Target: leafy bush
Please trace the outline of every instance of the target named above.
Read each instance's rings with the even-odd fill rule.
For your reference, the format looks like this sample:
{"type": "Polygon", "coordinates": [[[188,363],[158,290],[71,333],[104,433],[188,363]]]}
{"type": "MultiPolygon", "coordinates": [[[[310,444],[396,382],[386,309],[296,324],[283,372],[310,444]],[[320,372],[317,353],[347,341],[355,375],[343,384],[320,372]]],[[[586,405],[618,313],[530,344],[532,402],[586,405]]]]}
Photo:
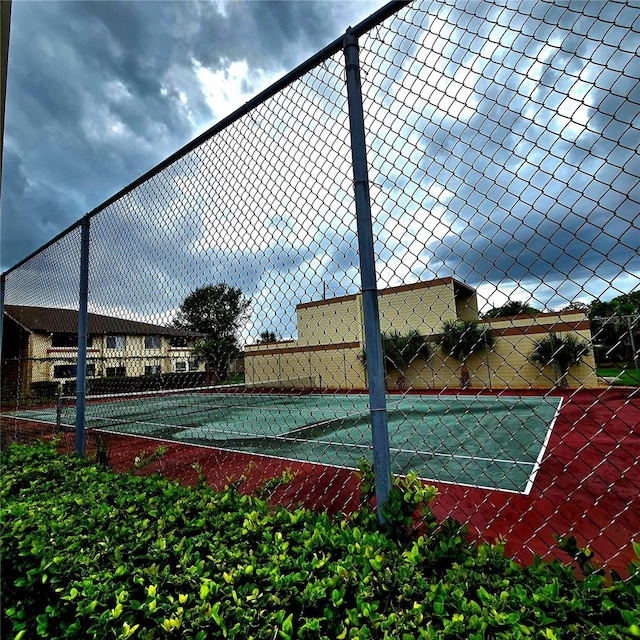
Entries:
{"type": "Polygon", "coordinates": [[[1,520],[3,636],[17,640],[28,638],[244,638],[398,638],[548,638],[628,638],[640,635],[640,564],[628,581],[594,570],[587,552],[568,540],[562,544],[587,570],[584,580],[576,579],[573,569],[558,562],[522,567],[504,557],[502,544],[470,547],[456,522],[436,523],[425,506],[435,493],[412,476],[395,485],[386,509],[394,530],[381,530],[370,504],[372,480],[369,467],[363,467],[363,507],[356,515],[331,519],[325,514],[271,507],[263,499],[239,494],[237,481],[218,493],[201,482],[192,490],[156,476],[145,478],[114,472],[76,457],[57,456],[51,447],[12,447],[2,453],[1,520]],[[412,533],[408,517],[416,508],[426,514],[426,530],[412,533]]]}
{"type": "Polygon", "coordinates": [[[54,398],[58,395],[59,383],[54,381],[40,381],[30,383],[30,389],[32,397],[37,398],[45,398],[49,399],[54,398]]]}

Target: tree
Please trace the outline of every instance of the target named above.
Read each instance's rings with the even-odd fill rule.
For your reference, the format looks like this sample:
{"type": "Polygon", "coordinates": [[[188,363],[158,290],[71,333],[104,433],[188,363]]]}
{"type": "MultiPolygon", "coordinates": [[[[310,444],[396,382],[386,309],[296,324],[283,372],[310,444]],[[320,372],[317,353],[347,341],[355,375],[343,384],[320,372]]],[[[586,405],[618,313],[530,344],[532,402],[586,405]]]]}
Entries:
{"type": "MultiPolygon", "coordinates": [[[[382,334],[383,365],[386,374],[396,370],[399,374],[397,388],[405,388],[407,384],[406,379],[403,374],[414,361],[419,358],[428,359],[431,353],[430,348],[424,337],[416,329],[403,334],[397,330],[382,334]]],[[[366,366],[367,358],[366,347],[360,355],[361,362],[366,366]]]]}
{"type": "Polygon", "coordinates": [[[561,312],[573,312],[571,311],[582,312],[588,314],[590,307],[588,304],[581,301],[573,301],[561,309],[561,312]]]}
{"type": "Polygon", "coordinates": [[[258,343],[274,343],[279,340],[279,336],[274,332],[269,330],[265,330],[260,333],[258,343]]]}
{"type": "Polygon", "coordinates": [[[535,315],[542,312],[540,309],[531,306],[524,302],[518,301],[513,301],[509,300],[503,305],[494,308],[484,314],[484,318],[489,318],[506,317],[526,314],[529,315],[535,315]]]}
{"type": "Polygon", "coordinates": [[[246,299],[240,289],[232,287],[224,283],[197,288],[188,295],[180,306],[174,324],[175,326],[203,334],[206,338],[193,349],[193,356],[206,363],[207,371],[213,374],[215,382],[226,379],[231,361],[240,354],[239,332],[248,315],[250,300],[246,299]]]}
{"type": "Polygon", "coordinates": [[[592,323],[592,335],[602,348],[596,354],[604,352],[610,360],[616,360],[637,361],[637,355],[633,352],[640,344],[640,291],[619,295],[608,302],[597,300],[593,301],[590,306],[588,315],[592,323]]]}
{"type": "Polygon", "coordinates": [[[441,332],[436,338],[436,343],[445,354],[458,360],[462,363],[461,370],[461,381],[463,387],[467,387],[469,383],[469,374],[465,363],[471,355],[481,353],[488,350],[494,346],[495,340],[492,332],[487,327],[482,327],[477,320],[465,321],[448,320],[444,324],[441,332]]]}
{"type": "Polygon", "coordinates": [[[198,343],[192,351],[192,355],[197,361],[204,362],[206,367],[207,373],[211,375],[214,383],[225,380],[228,376],[229,369],[232,362],[240,355],[241,351],[236,340],[231,338],[216,339],[210,338],[198,343]]]}
{"type": "Polygon", "coordinates": [[[550,366],[554,368],[556,376],[556,383],[559,388],[568,388],[567,378],[570,368],[582,362],[591,352],[591,348],[588,342],[570,334],[564,337],[552,333],[537,342],[529,357],[530,362],[543,367],[550,366]]]}

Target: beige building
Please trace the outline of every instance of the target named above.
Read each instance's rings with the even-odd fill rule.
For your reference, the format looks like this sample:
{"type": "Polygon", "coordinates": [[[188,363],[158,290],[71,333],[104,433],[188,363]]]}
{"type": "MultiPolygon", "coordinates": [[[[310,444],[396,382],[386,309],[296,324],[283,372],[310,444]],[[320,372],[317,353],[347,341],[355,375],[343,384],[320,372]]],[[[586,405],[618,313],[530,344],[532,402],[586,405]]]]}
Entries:
{"type": "MultiPolygon", "coordinates": [[[[360,360],[364,342],[364,326],[361,294],[357,294],[300,304],[296,307],[298,340],[245,346],[246,382],[248,386],[364,390],[367,386],[366,371],[360,360]]],[[[460,388],[461,384],[461,362],[443,355],[435,346],[434,339],[446,321],[479,319],[476,291],[451,277],[380,290],[378,299],[382,332],[416,330],[433,344],[432,354],[427,361],[417,360],[403,375],[410,388],[422,389],[460,388]]],[[[584,313],[573,311],[564,313],[544,313],[480,321],[491,329],[496,340],[493,348],[488,352],[470,357],[466,363],[469,385],[474,388],[510,389],[553,388],[556,375],[550,366],[541,370],[529,362],[528,357],[538,340],[551,333],[562,335],[573,333],[589,343],[591,337],[589,320],[584,313]]],[[[594,362],[591,355],[585,362],[571,369],[568,381],[571,388],[598,386],[594,362]]],[[[391,372],[386,385],[392,389],[398,382],[398,372],[391,372]]]]}
{"type": "MultiPolygon", "coordinates": [[[[5,305],[2,353],[2,391],[5,398],[28,393],[33,382],[65,382],[76,378],[78,312],[73,310],[12,305],[5,305]]],[[[185,372],[203,369],[203,365],[198,365],[191,356],[191,350],[200,335],[185,330],[88,313],[87,377],[130,377],[173,372],[185,372]]]]}

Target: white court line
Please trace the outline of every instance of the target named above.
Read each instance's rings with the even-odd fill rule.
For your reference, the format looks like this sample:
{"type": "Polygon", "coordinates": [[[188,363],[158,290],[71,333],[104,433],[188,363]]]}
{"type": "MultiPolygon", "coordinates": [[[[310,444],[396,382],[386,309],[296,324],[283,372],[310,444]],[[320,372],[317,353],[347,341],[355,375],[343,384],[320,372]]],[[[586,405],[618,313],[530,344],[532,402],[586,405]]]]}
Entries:
{"type": "MultiPolygon", "coordinates": [[[[359,471],[358,467],[341,464],[331,464],[318,461],[302,460],[295,458],[238,449],[227,448],[217,445],[212,445],[201,443],[188,442],[138,434],[133,434],[128,432],[110,431],[105,432],[130,437],[138,437],[153,441],[166,443],[168,441],[185,446],[239,454],[264,458],[273,461],[274,459],[301,464],[310,464],[324,467],[328,469],[341,469],[351,471],[359,471]]],[[[489,491],[498,491],[513,494],[522,494],[522,492],[517,490],[493,486],[464,483],[462,482],[421,476],[420,479],[429,482],[489,491]]],[[[371,450],[371,446],[355,445],[366,449],[371,450]]],[[[402,477],[404,474],[393,474],[402,477]]],[[[95,429],[101,431],[101,429],[95,429]]]]}
{"type": "MultiPolygon", "coordinates": [[[[417,450],[409,450],[390,446],[391,452],[465,460],[474,460],[516,466],[528,465],[533,467],[524,490],[520,491],[496,486],[488,486],[422,477],[423,480],[480,489],[504,491],[517,494],[528,495],[532,489],[556,421],[564,399],[560,398],[553,418],[549,424],[545,438],[535,462],[438,452],[417,450]]],[[[371,444],[346,443],[327,440],[305,439],[296,438],[294,434],[306,431],[315,426],[321,426],[337,420],[361,417],[365,412],[354,414],[348,414],[309,425],[302,426],[282,435],[260,435],[238,431],[223,431],[233,437],[244,437],[255,440],[266,439],[281,441],[304,442],[355,449],[370,450],[371,444]]],[[[176,438],[168,437],[158,439],[191,445],[261,456],[299,462],[311,462],[307,460],[262,454],[258,452],[225,448],[223,443],[211,445],[184,442],[179,439],[179,434],[175,434],[176,438]]],[[[202,427],[192,427],[172,424],[138,421],[127,423],[121,419],[102,417],[89,419],[115,422],[120,425],[129,424],[137,424],[160,428],[180,428],[185,430],[202,429],[202,427]]],[[[107,427],[91,427],[92,430],[106,430],[110,433],[156,439],[143,433],[116,431],[112,431],[107,427]]],[[[348,469],[356,468],[313,461],[313,464],[348,469]]],[[[10,417],[52,424],[44,420],[12,415],[6,415],[10,417]]],[[[521,398],[515,397],[507,397],[513,404],[521,398]]],[[[74,425],[61,425],[73,429],[74,425]]]]}
{"type": "Polygon", "coordinates": [[[538,472],[541,466],[542,460],[546,451],[550,437],[560,412],[561,407],[563,403],[563,398],[561,396],[554,416],[548,426],[546,435],[528,481],[524,491],[524,495],[528,495],[532,489],[538,472]]]}

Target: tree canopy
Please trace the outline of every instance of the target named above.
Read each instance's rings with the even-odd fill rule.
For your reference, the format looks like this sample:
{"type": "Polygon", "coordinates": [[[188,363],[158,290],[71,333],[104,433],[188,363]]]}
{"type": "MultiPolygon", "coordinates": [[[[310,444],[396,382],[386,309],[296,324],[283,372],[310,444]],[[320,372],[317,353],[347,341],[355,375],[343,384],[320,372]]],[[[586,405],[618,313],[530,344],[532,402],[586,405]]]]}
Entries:
{"type": "Polygon", "coordinates": [[[188,295],[180,306],[174,322],[175,326],[206,334],[208,338],[218,339],[235,338],[247,317],[250,301],[244,297],[242,290],[223,283],[198,288],[188,295]]]}
{"type": "Polygon", "coordinates": [[[436,338],[436,342],[444,353],[464,363],[471,355],[485,351],[493,347],[495,343],[495,339],[492,332],[487,327],[482,327],[477,320],[467,321],[461,321],[449,320],[444,323],[442,330],[436,338]]]}
{"type": "Polygon", "coordinates": [[[592,352],[589,343],[571,334],[564,337],[552,333],[539,340],[529,356],[529,360],[533,363],[543,367],[552,366],[556,373],[556,382],[560,388],[566,388],[567,384],[566,378],[571,368],[581,362],[592,352]]]}
{"type": "Polygon", "coordinates": [[[250,300],[244,297],[242,290],[223,283],[198,288],[188,295],[180,306],[178,313],[174,322],[175,326],[204,334],[207,337],[194,348],[193,354],[196,358],[204,361],[208,370],[214,375],[216,382],[226,378],[232,361],[240,353],[239,332],[248,315],[250,300]]]}
{"type": "Polygon", "coordinates": [[[259,336],[258,343],[273,343],[277,342],[280,338],[276,332],[269,330],[263,330],[259,336]]]}
{"type": "Polygon", "coordinates": [[[595,342],[600,344],[600,348],[596,350],[597,361],[606,357],[608,360],[631,361],[636,357],[631,346],[640,347],[640,291],[622,294],[608,301],[595,300],[590,304],[588,314],[592,324],[592,334],[595,342]]]}
{"type": "Polygon", "coordinates": [[[535,315],[542,312],[541,310],[522,301],[510,300],[503,305],[495,307],[484,314],[485,319],[486,318],[506,317],[526,314],[529,315],[535,315]]]}
{"type": "Polygon", "coordinates": [[[589,308],[589,316],[592,320],[597,317],[605,317],[620,316],[640,314],[640,291],[622,294],[614,298],[607,302],[596,300],[592,302],[589,308]]]}

